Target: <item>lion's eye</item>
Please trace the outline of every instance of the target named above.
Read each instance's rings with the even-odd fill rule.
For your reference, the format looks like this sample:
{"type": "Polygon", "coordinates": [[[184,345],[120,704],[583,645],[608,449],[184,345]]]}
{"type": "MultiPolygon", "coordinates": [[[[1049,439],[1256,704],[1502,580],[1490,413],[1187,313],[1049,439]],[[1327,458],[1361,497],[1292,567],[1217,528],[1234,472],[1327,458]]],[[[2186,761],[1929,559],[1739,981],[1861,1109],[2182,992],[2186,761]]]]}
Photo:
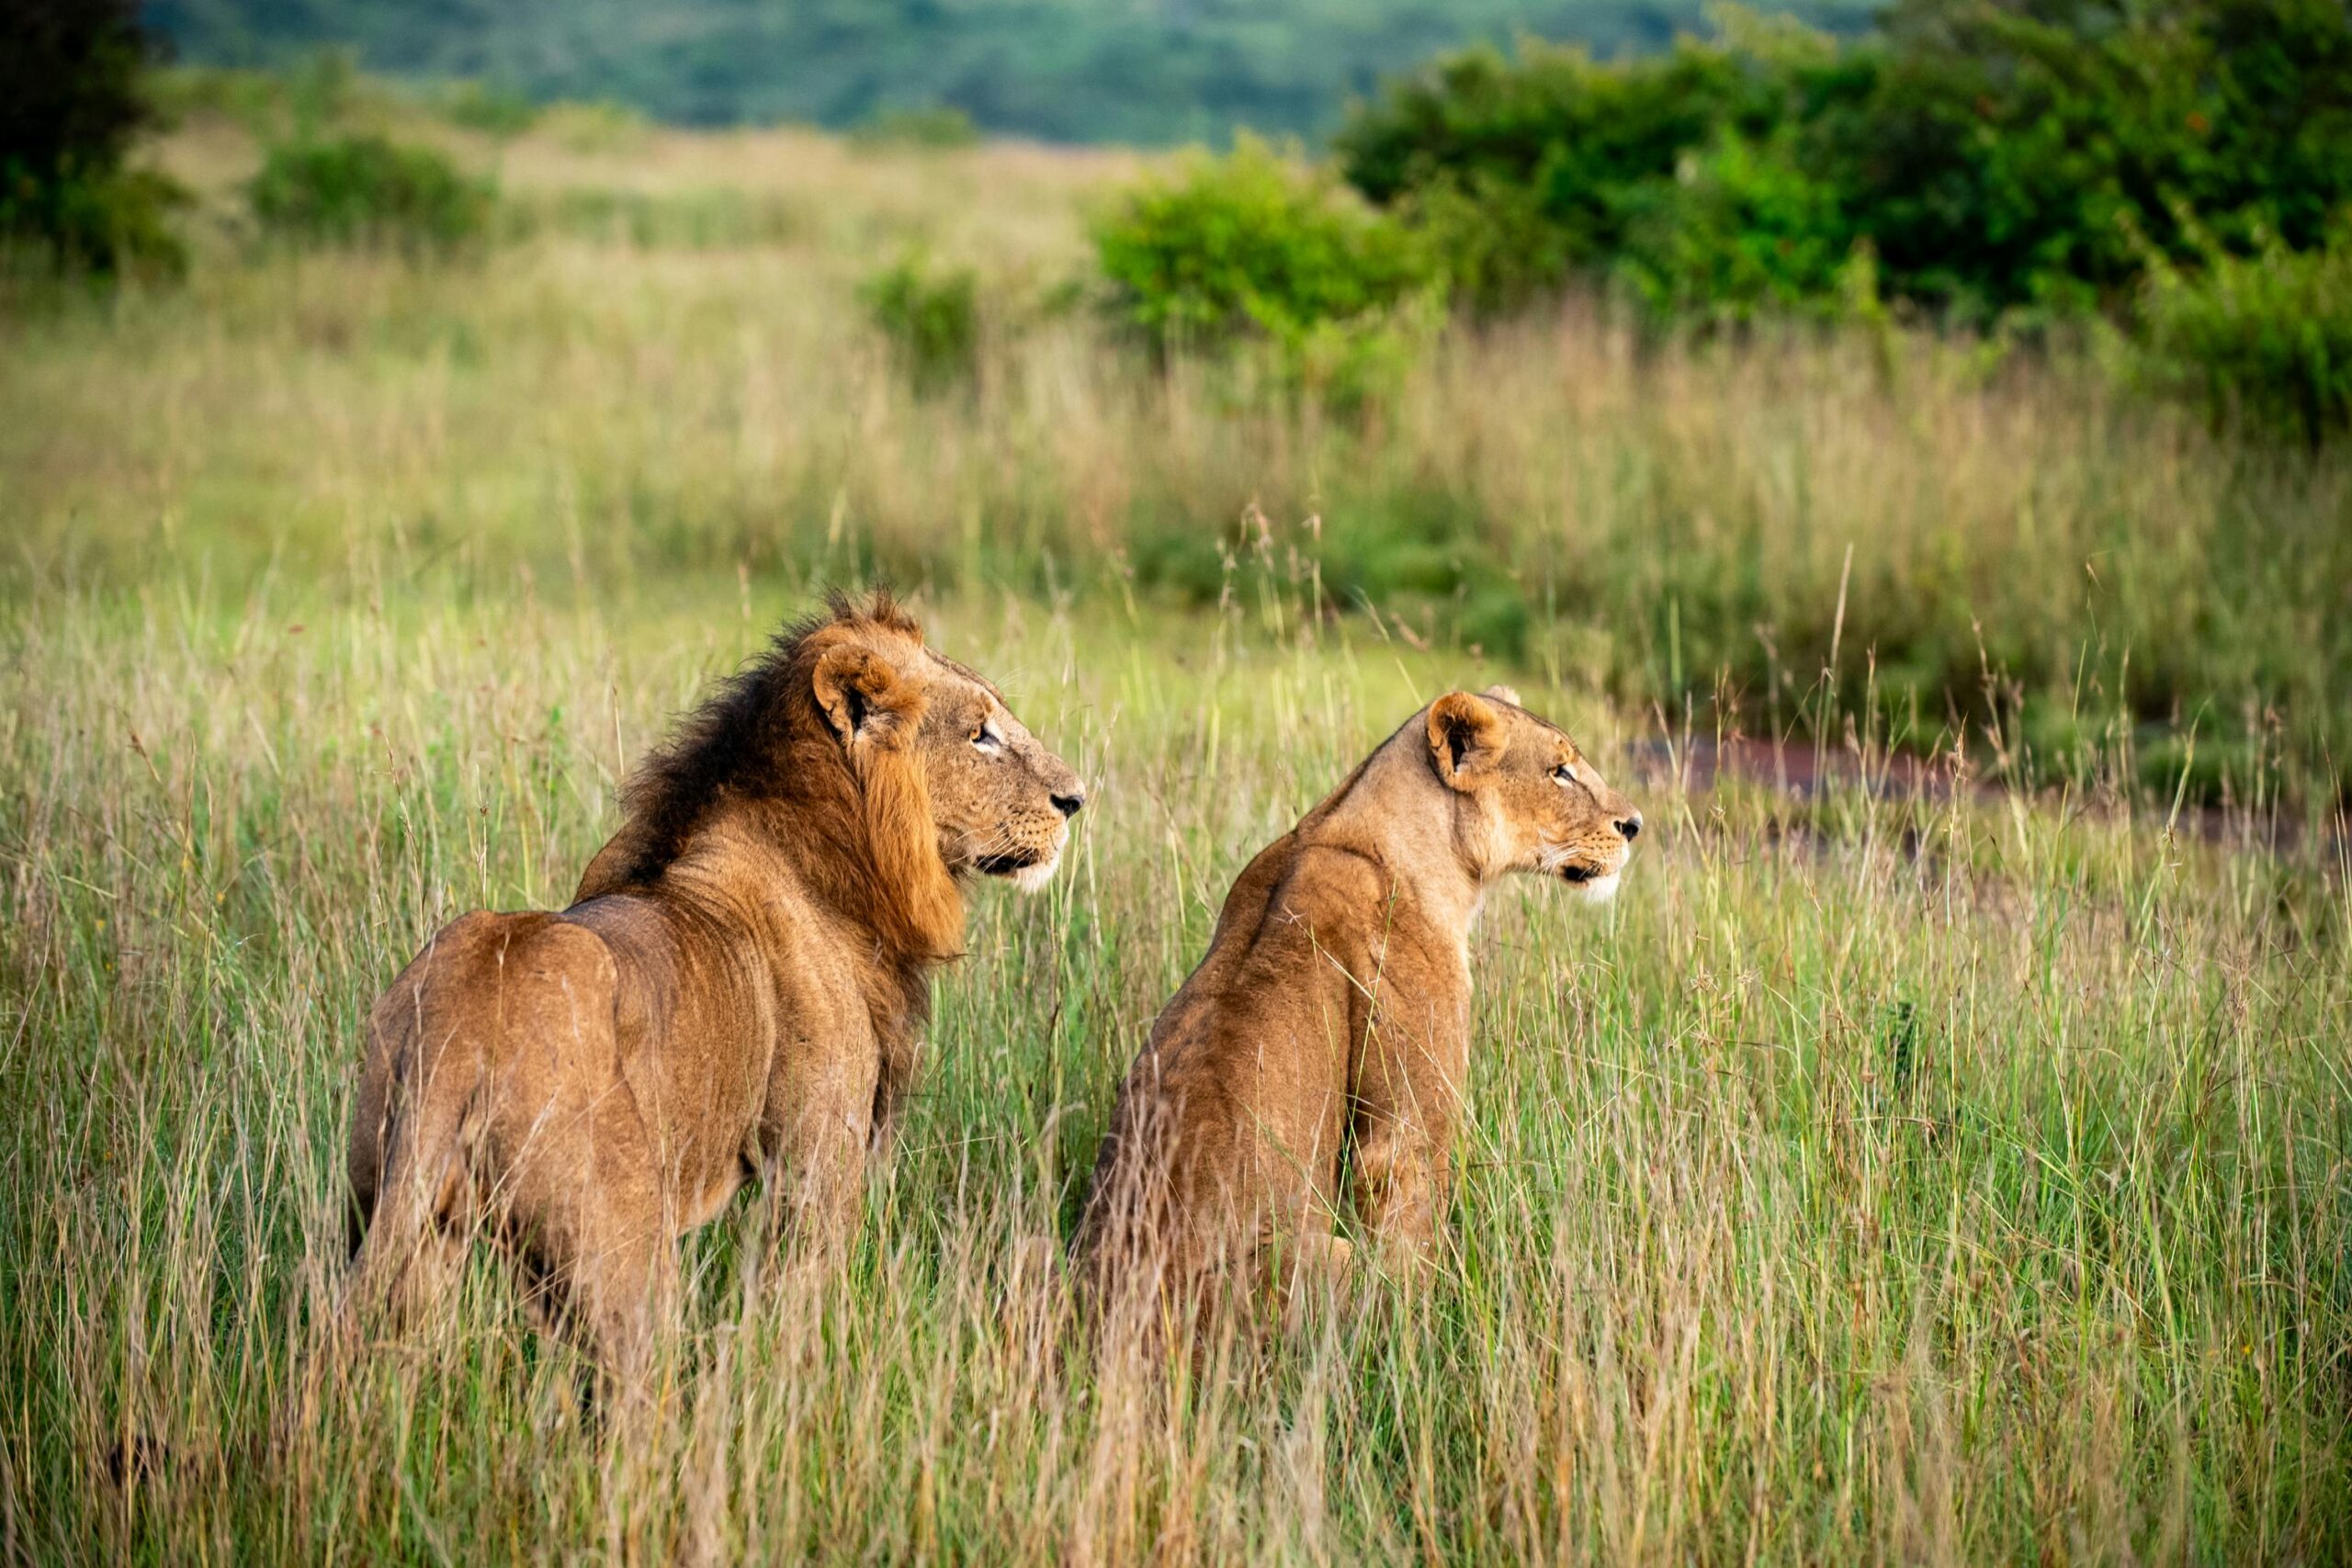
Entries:
{"type": "Polygon", "coordinates": [[[1002,739],[992,723],[982,723],[970,737],[972,745],[984,753],[992,754],[1001,750],[1002,739]]]}

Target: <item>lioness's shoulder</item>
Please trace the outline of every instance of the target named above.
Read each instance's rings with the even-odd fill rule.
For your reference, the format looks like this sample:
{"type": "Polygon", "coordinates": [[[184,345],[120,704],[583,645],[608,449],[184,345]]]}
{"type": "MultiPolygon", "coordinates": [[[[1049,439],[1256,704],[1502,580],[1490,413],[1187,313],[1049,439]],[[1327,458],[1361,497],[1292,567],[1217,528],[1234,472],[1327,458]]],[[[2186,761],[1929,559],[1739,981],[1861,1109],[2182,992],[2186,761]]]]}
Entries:
{"type": "Polygon", "coordinates": [[[1332,953],[1352,953],[1381,929],[1391,914],[1393,883],[1375,860],[1346,848],[1309,841],[1294,844],[1266,890],[1258,946],[1283,951],[1296,944],[1282,939],[1296,937],[1310,946],[1332,953]]]}
{"type": "Polygon", "coordinates": [[[1329,900],[1338,910],[1374,916],[1391,895],[1394,880],[1375,858],[1347,846],[1310,842],[1301,845],[1293,858],[1283,889],[1285,899],[1329,900]]]}

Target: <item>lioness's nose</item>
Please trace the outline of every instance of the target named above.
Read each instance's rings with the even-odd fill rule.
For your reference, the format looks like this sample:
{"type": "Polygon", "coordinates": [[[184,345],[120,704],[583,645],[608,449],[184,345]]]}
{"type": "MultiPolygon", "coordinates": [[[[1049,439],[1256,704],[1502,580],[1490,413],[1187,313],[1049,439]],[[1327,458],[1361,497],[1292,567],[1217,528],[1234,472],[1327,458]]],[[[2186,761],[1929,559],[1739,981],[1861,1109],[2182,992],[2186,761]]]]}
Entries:
{"type": "Polygon", "coordinates": [[[1642,827],[1642,818],[1637,810],[1614,822],[1614,827],[1626,840],[1630,841],[1637,838],[1642,827]]]}
{"type": "Polygon", "coordinates": [[[1074,788],[1069,792],[1052,795],[1050,798],[1052,803],[1065,819],[1074,817],[1085,803],[1083,792],[1074,788]]]}

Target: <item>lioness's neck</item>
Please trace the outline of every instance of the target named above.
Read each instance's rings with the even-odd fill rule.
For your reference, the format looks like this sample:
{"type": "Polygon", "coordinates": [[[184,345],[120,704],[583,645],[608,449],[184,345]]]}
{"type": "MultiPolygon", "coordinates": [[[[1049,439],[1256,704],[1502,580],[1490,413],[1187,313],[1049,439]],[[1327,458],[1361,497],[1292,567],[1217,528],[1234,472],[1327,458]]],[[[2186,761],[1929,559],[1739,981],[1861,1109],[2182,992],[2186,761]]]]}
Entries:
{"type": "Polygon", "coordinates": [[[1345,849],[1374,858],[1397,880],[1399,893],[1416,902],[1426,918],[1457,937],[1466,938],[1483,895],[1483,879],[1468,854],[1459,822],[1462,798],[1434,775],[1418,724],[1410,724],[1374,752],[1351,778],[1300,823],[1300,842],[1345,849]]]}

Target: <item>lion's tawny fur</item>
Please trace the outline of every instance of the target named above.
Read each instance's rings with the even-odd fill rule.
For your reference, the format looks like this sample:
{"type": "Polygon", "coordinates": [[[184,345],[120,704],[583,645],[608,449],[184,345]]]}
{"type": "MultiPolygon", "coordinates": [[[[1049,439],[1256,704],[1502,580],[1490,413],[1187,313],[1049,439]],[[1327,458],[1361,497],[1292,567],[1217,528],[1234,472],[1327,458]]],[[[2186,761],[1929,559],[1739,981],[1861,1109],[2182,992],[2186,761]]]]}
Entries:
{"type": "Polygon", "coordinates": [[[641,1365],[673,1274],[674,1237],[712,1218],[750,1179],[783,1181],[782,1213],[834,1231],[854,1215],[868,1149],[885,1138],[912,1076],[933,969],[961,947],[960,877],[975,870],[1042,874],[1059,853],[1082,792],[1071,769],[1033,739],[985,681],[926,649],[914,620],[884,598],[787,629],[769,655],[722,685],[632,777],[623,827],[592,862],[566,911],[467,915],[435,936],[378,1001],[370,1018],[348,1153],[359,1244],[347,1295],[350,1315],[405,1315],[453,1267],[479,1228],[523,1268],[534,1304],[621,1377],[641,1365]]]}
{"type": "Polygon", "coordinates": [[[1161,1013],[1121,1090],[1074,1247],[1098,1308],[1123,1299],[1157,1311],[1221,1276],[1347,1256],[1332,1227],[1341,1212],[1343,1164],[1355,1223],[1363,1235],[1419,1249],[1430,1241],[1446,1196],[1450,1146],[1468,1062],[1472,989],[1467,938],[1485,889],[1511,870],[1555,874],[1606,895],[1624,863],[1641,818],[1558,731],[1501,691],[1449,694],[1410,719],[1327,798],[1246,867],[1228,894],[1205,957],[1161,1013]]]}

